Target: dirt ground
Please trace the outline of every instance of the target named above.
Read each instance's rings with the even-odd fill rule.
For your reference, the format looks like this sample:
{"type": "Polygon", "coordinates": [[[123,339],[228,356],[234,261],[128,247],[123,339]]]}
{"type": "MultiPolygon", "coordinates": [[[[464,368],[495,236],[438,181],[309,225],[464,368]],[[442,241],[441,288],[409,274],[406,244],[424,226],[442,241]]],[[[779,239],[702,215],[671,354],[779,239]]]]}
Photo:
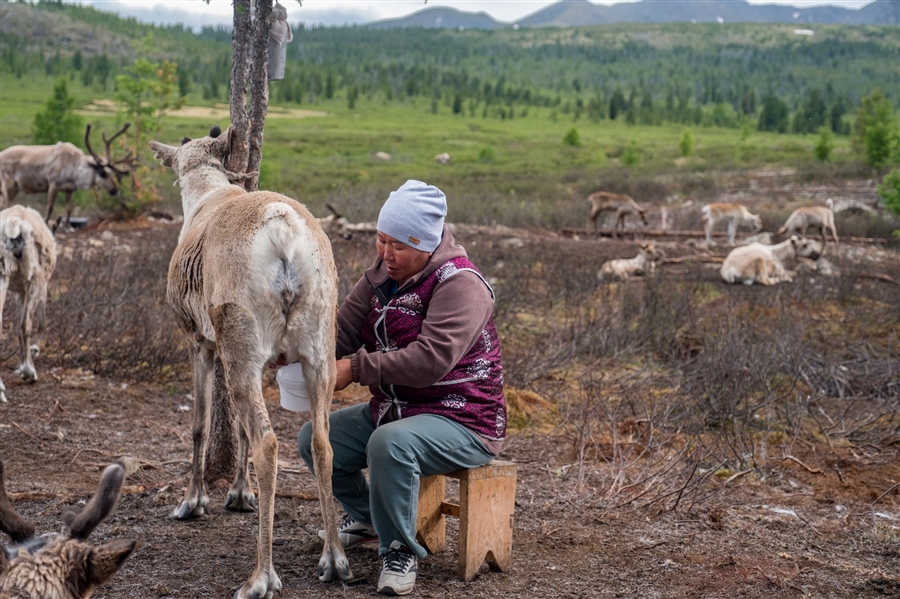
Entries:
{"type": "MultiPolygon", "coordinates": [[[[456,580],[456,522],[450,518],[448,551],[421,560],[415,597],[659,598],[812,597],[831,598],[900,597],[900,463],[896,444],[863,447],[802,443],[778,470],[715,482],[707,499],[669,511],[623,507],[611,510],[601,487],[576,494],[568,475],[573,459],[571,446],[553,431],[513,431],[501,457],[516,462],[519,468],[514,531],[513,569],[505,573],[491,572],[486,565],[471,583],[456,580]]],[[[123,455],[137,458],[141,468],[129,477],[117,511],[92,534],[96,543],[116,538],[137,538],[140,546],[111,581],[93,595],[100,598],[227,598],[248,578],[255,560],[257,516],[224,510],[225,484],[210,489],[210,515],[188,522],[172,521],[166,516],[179,501],[189,473],[191,405],[189,378],[183,375],[158,384],[99,377],[86,370],[50,368],[38,358],[39,382],[27,386],[11,375],[15,364],[7,323],[1,369],[11,401],[0,405],[0,451],[17,511],[34,521],[41,533],[61,530],[60,510],[84,502],[93,491],[103,467],[123,455]]],[[[360,584],[318,583],[315,574],[321,548],[315,532],[321,525],[314,479],[298,457],[294,439],[306,416],[281,410],[271,372],[263,377],[269,413],[280,442],[273,559],[284,586],[282,598],[374,596],[380,563],[372,547],[350,550],[349,559],[360,584]]],[[[549,234],[508,232],[527,244],[536,237],[564,248],[591,242],[598,254],[621,257],[634,249],[631,241],[563,240],[549,234]]],[[[355,386],[335,396],[335,408],[367,400],[365,390],[355,386]]],[[[97,230],[60,235],[62,248],[101,237],[97,230]]],[[[161,240],[174,244],[178,225],[153,224],[161,240]]],[[[135,239],[147,229],[120,228],[113,232],[119,240],[135,239]]],[[[477,231],[460,231],[463,244],[482,239],[477,231]]],[[[897,262],[897,252],[879,250],[884,260],[897,262]]],[[[370,244],[372,238],[361,238],[353,243],[370,244]]],[[[678,255],[673,241],[668,255],[678,255]]]]}

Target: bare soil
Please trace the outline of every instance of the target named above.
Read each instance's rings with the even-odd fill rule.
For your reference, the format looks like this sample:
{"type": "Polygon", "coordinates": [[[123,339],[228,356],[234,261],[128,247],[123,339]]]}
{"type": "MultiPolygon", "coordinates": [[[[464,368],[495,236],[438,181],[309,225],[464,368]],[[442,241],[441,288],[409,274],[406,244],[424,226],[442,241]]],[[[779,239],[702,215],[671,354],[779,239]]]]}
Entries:
{"type": "MultiPolygon", "coordinates": [[[[707,498],[669,510],[615,506],[600,487],[575,492],[571,478],[574,448],[560,430],[551,426],[513,431],[501,457],[519,464],[512,571],[497,574],[485,566],[471,583],[456,580],[456,523],[450,519],[449,550],[420,561],[416,597],[587,597],[670,598],[799,597],[858,598],[900,597],[900,462],[895,441],[864,446],[802,440],[777,468],[711,481],[707,498]]],[[[221,481],[210,489],[211,514],[190,522],[175,522],[166,516],[180,499],[190,470],[192,400],[187,367],[156,382],[97,376],[87,369],[52,367],[50,354],[38,358],[39,382],[25,385],[11,375],[15,363],[8,319],[0,365],[11,401],[0,405],[0,454],[17,511],[35,522],[40,532],[59,531],[61,509],[84,502],[91,495],[104,465],[122,456],[136,457],[141,467],[128,478],[118,509],[91,537],[98,542],[119,538],[138,538],[140,546],[108,585],[96,591],[95,598],[131,597],[230,598],[251,572],[256,557],[256,514],[231,513],[222,508],[228,483],[221,481]]],[[[315,535],[321,524],[314,479],[297,455],[294,439],[306,416],[280,409],[272,373],[263,375],[269,413],[280,442],[274,542],[274,562],[285,587],[281,597],[373,597],[380,564],[373,548],[352,549],[348,555],[360,585],[320,584],[314,575],[322,546],[315,535]]],[[[545,232],[506,232],[503,237],[572,253],[572,260],[633,256],[634,241],[565,240],[545,232]]],[[[174,246],[178,225],[157,223],[114,229],[115,239],[137,251],[174,246]]],[[[61,248],[110,243],[100,230],[86,230],[59,236],[61,248]]],[[[366,255],[372,237],[360,236],[338,248],[338,260],[366,255]]],[[[336,395],[335,408],[367,400],[366,390],[355,386],[336,395]]],[[[460,230],[463,244],[484,243],[484,230],[460,230]]],[[[75,267],[63,261],[56,276],[64,282],[75,267]]],[[[897,252],[881,249],[883,258],[896,270],[897,252]]],[[[670,257],[693,251],[671,242],[670,257]]]]}

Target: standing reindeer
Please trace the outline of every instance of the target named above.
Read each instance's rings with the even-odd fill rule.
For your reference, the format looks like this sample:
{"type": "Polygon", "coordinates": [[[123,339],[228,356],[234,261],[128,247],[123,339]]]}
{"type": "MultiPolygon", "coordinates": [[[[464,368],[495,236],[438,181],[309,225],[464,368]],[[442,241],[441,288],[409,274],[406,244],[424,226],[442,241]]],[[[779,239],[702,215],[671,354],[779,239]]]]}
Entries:
{"type": "Polygon", "coordinates": [[[300,361],[311,401],[315,469],[326,534],[324,550],[318,565],[319,580],[348,579],[353,576],[337,534],[335,504],[331,486],[333,454],[328,436],[328,420],[336,375],[335,361],[337,293],[337,274],[329,240],[307,208],[289,197],[268,191],[247,192],[243,187],[231,184],[247,177],[227,171],[224,166],[231,149],[231,127],[223,133],[215,126],[208,137],[195,140],[184,139],[180,149],[153,141],[149,144],[157,159],[177,172],[182,192],[184,223],[169,269],[167,297],[179,324],[192,343],[195,398],[192,473],[182,504],[171,513],[171,518],[182,519],[203,515],[209,500],[204,485],[205,458],[208,442],[214,374],[214,358],[218,355],[224,367],[226,388],[235,409],[240,455],[238,473],[227,495],[226,508],[248,511],[256,504],[247,480],[247,448],[251,449],[259,486],[259,520],[256,569],[235,595],[236,599],[270,597],[283,587],[272,562],[272,540],[278,444],[268,416],[262,392],[262,371],[267,363],[300,361]]]}
{"type": "Polygon", "coordinates": [[[702,219],[705,225],[706,242],[711,244],[711,232],[718,222],[727,222],[728,240],[731,246],[735,246],[735,236],[738,227],[743,224],[752,226],[755,232],[762,231],[763,225],[760,216],[751,214],[743,204],[713,203],[702,207],[702,219]]]}
{"type": "Polygon", "coordinates": [[[826,230],[830,229],[835,244],[839,244],[839,239],[836,233],[833,210],[834,206],[832,198],[828,198],[826,202],[827,206],[809,206],[797,208],[790,216],[785,223],[777,232],[790,235],[796,233],[805,236],[809,227],[819,227],[823,245],[827,245],[826,230]]]}
{"type": "Polygon", "coordinates": [[[137,541],[120,539],[101,545],[94,545],[87,541],[89,534],[115,509],[125,478],[125,467],[116,461],[103,471],[97,491],[80,513],[65,512],[63,518],[69,531],[55,536],[35,536],[34,526],[16,513],[5,491],[2,462],[0,462],[0,530],[11,537],[13,545],[6,547],[0,545],[0,599],[88,599],[96,587],[110,579],[136,548],[137,541]]]}
{"type": "Polygon", "coordinates": [[[627,215],[639,216],[646,227],[648,223],[646,212],[638,206],[636,202],[628,195],[599,191],[588,196],[591,207],[588,224],[592,224],[594,232],[598,229],[598,218],[604,212],[615,212],[616,220],[613,230],[613,237],[617,237],[618,230],[624,230],[624,220],[627,215]]]}
{"type": "Polygon", "coordinates": [[[90,144],[91,124],[87,125],[85,133],[85,145],[91,155],[86,155],[71,143],[61,142],[47,146],[11,146],[0,153],[0,209],[12,202],[20,190],[26,193],[48,193],[48,202],[46,221],[50,222],[58,192],[66,192],[66,225],[70,226],[74,192],[96,186],[106,190],[111,195],[117,195],[123,176],[127,175],[133,166],[133,158],[130,152],[123,159],[114,161],[111,156],[111,143],[127,130],[131,123],[127,123],[109,139],[102,135],[106,147],[105,158],[99,157],[90,144]]]}
{"type": "MultiPolygon", "coordinates": [[[[7,293],[10,289],[16,297],[20,353],[20,361],[15,373],[27,381],[36,381],[37,375],[33,360],[39,353],[38,343],[44,324],[44,311],[47,299],[48,283],[56,265],[56,245],[52,234],[37,211],[20,205],[16,205],[0,211],[0,335],[2,335],[2,313],[7,293]]],[[[5,388],[0,378],[0,403],[6,402],[5,388]]]]}

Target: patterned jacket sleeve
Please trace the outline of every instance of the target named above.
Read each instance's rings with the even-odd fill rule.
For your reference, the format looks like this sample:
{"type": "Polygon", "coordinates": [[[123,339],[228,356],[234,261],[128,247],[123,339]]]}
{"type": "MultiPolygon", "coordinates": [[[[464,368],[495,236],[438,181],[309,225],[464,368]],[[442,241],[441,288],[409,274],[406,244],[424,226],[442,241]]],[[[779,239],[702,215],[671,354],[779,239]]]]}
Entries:
{"type": "Polygon", "coordinates": [[[463,271],[448,278],[438,285],[430,301],[421,332],[416,341],[399,350],[386,353],[375,352],[369,353],[363,348],[351,356],[354,381],[364,385],[391,384],[415,388],[426,388],[441,380],[474,345],[489,319],[493,309],[493,301],[490,291],[477,274],[463,271]]]}

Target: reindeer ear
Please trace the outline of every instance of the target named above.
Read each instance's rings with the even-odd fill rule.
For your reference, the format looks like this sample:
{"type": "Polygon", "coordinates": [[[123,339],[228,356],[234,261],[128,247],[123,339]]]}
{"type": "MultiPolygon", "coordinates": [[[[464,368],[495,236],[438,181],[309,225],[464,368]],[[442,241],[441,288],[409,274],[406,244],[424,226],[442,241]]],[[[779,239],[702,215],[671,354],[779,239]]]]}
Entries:
{"type": "Polygon", "coordinates": [[[174,157],[176,148],[154,141],[150,141],[149,146],[153,152],[156,159],[158,159],[163,166],[172,167],[174,166],[174,157]]]}
{"type": "Polygon", "coordinates": [[[214,146],[216,154],[221,158],[228,156],[231,152],[233,130],[230,125],[227,129],[215,138],[214,146]]]}
{"type": "Polygon", "coordinates": [[[93,548],[87,560],[85,577],[91,586],[97,586],[103,584],[112,577],[125,561],[137,547],[137,541],[120,539],[93,548]]]}

